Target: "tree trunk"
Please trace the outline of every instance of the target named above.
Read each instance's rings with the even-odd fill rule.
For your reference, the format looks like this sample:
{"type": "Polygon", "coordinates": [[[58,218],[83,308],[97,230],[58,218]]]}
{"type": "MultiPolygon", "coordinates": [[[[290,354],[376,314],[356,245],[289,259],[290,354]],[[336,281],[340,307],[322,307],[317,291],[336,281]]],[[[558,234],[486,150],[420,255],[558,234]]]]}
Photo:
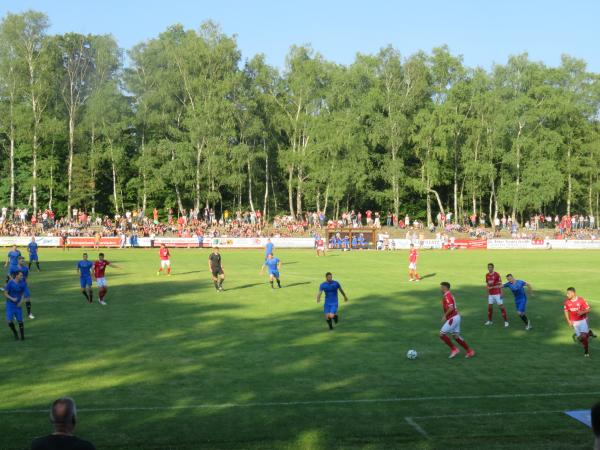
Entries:
{"type": "Polygon", "coordinates": [[[263,148],[265,152],[265,192],[263,202],[263,212],[262,217],[266,222],[267,216],[268,201],[269,193],[269,165],[268,152],[266,148],[266,143],[263,137],[263,148]]]}
{"type": "Polygon", "coordinates": [[[204,143],[202,145],[198,142],[196,145],[197,154],[196,155],[196,162],[195,185],[195,195],[194,208],[197,212],[200,208],[200,169],[202,150],[204,143]]]}
{"type": "Polygon", "coordinates": [[[252,174],[250,160],[248,157],[247,161],[248,175],[248,190],[249,202],[250,208],[252,212],[255,212],[253,201],[252,186],[252,174]]]}
{"type": "Polygon", "coordinates": [[[302,180],[299,172],[298,179],[298,184],[296,190],[296,214],[301,216],[302,212],[302,180]]]}
{"type": "Polygon", "coordinates": [[[392,148],[392,167],[394,168],[392,176],[393,198],[393,206],[395,215],[398,217],[399,213],[399,193],[398,178],[396,164],[396,156],[397,150],[392,148]]]}
{"type": "Polygon", "coordinates": [[[454,211],[455,222],[456,224],[456,219],[459,215],[458,204],[458,171],[457,164],[455,164],[454,173],[453,187],[453,191],[454,203],[453,201],[454,211]]]}
{"type": "Polygon", "coordinates": [[[325,192],[324,197],[324,202],[323,213],[326,217],[327,212],[329,195],[329,183],[327,183],[325,192]]]}
{"type": "Polygon", "coordinates": [[[113,194],[114,199],[115,213],[119,215],[119,207],[117,191],[117,190],[116,167],[113,155],[112,144],[110,144],[111,165],[112,171],[113,194]]]}
{"type": "Polygon", "coordinates": [[[568,175],[567,179],[568,183],[567,202],[567,216],[571,215],[572,190],[572,182],[571,159],[571,148],[572,147],[568,146],[567,155],[567,169],[568,175]]]}
{"type": "Polygon", "coordinates": [[[68,171],[67,175],[68,181],[67,206],[67,217],[71,219],[71,207],[72,179],[73,166],[74,150],[74,131],[75,127],[74,116],[74,111],[71,109],[69,112],[69,143],[68,166],[68,171]]]}
{"type": "Polygon", "coordinates": [[[520,138],[524,125],[519,122],[519,127],[517,136],[516,141],[517,139],[516,150],[516,181],[515,192],[513,202],[513,208],[512,215],[513,223],[516,219],[516,215],[518,204],[518,199],[520,187],[520,158],[521,154],[520,143],[520,138]]]}
{"type": "Polygon", "coordinates": [[[37,158],[38,140],[37,131],[38,125],[36,120],[36,124],[34,126],[33,136],[32,151],[32,191],[33,211],[33,215],[37,214],[38,205],[37,200],[37,158]]]}
{"type": "Polygon", "coordinates": [[[431,202],[431,198],[428,191],[428,193],[426,193],[426,202],[427,220],[427,224],[430,228],[433,223],[432,214],[431,202]]]}
{"type": "Polygon", "coordinates": [[[438,192],[437,191],[430,188],[429,191],[429,192],[434,194],[436,198],[440,212],[445,215],[445,211],[438,192]]]}
{"type": "Polygon", "coordinates": [[[12,123],[11,125],[11,135],[9,147],[10,149],[10,206],[10,211],[14,210],[15,206],[15,158],[14,160],[15,154],[15,141],[13,137],[14,135],[12,129],[12,123]]]}
{"type": "Polygon", "coordinates": [[[290,215],[294,216],[295,217],[293,201],[293,186],[292,182],[293,178],[293,168],[289,167],[291,168],[288,168],[288,193],[289,207],[290,215]]]}

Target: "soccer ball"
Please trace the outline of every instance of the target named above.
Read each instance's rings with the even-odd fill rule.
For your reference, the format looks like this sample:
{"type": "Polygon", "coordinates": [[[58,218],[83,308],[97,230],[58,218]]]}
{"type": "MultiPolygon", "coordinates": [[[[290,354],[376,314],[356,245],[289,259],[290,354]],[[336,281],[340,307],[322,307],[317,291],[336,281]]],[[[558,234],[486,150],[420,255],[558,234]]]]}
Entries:
{"type": "Polygon", "coordinates": [[[408,359],[413,360],[417,358],[418,354],[416,350],[412,349],[409,349],[406,355],[408,359]]]}

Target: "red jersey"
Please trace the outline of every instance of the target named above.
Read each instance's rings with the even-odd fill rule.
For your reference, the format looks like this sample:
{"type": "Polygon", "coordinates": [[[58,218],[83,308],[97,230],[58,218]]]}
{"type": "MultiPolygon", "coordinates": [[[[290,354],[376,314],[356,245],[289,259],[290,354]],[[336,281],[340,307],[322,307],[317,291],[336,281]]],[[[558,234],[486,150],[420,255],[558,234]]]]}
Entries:
{"type": "Polygon", "coordinates": [[[580,311],[586,310],[590,307],[583,298],[578,296],[572,300],[566,299],[564,305],[564,310],[569,312],[569,319],[572,321],[578,321],[583,320],[587,318],[587,313],[582,315],[577,314],[580,311]]]}
{"type": "Polygon", "coordinates": [[[448,291],[443,295],[442,305],[444,313],[445,314],[447,313],[450,307],[454,308],[452,312],[445,317],[448,319],[450,319],[458,315],[458,311],[457,311],[455,299],[450,291],[448,291]]]}
{"type": "Polygon", "coordinates": [[[416,263],[417,261],[418,255],[417,250],[413,248],[413,249],[410,250],[409,257],[409,262],[412,263],[416,263]]]}
{"type": "Polygon", "coordinates": [[[105,269],[110,263],[109,261],[105,260],[97,260],[96,262],[95,260],[93,267],[95,278],[103,278],[105,275],[105,269]]]}
{"type": "Polygon", "coordinates": [[[489,271],[486,275],[486,283],[488,287],[488,291],[489,295],[500,295],[501,293],[501,287],[490,288],[492,287],[490,286],[501,285],[502,283],[501,278],[499,274],[496,272],[489,273],[489,271]]]}
{"type": "Polygon", "coordinates": [[[317,246],[319,247],[323,247],[324,243],[322,239],[318,239],[320,240],[317,240],[317,246]]]}
{"type": "Polygon", "coordinates": [[[169,252],[168,248],[164,247],[162,248],[160,248],[159,253],[160,259],[163,260],[169,260],[170,253],[169,252]]]}

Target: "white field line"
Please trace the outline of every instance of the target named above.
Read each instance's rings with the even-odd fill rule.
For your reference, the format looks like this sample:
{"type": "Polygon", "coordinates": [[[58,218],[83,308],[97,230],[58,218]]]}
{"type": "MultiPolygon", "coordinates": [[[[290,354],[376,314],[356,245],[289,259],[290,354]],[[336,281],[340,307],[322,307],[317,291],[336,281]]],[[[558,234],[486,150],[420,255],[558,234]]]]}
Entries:
{"type": "Polygon", "coordinates": [[[420,425],[416,423],[412,417],[405,417],[405,421],[409,424],[422,436],[426,439],[430,439],[428,434],[420,425]]]}
{"type": "MultiPolygon", "coordinates": [[[[574,396],[589,396],[600,395],[599,391],[593,392],[588,391],[584,392],[540,393],[506,394],[449,396],[405,397],[401,397],[366,399],[316,400],[279,402],[222,403],[214,403],[168,406],[131,406],[87,408],[77,408],[81,412],[107,412],[130,411],[157,411],[203,409],[251,408],[272,407],[315,406],[361,404],[388,403],[418,402],[422,401],[465,400],[531,398],[544,398],[574,396]]],[[[47,413],[46,409],[15,409],[11,410],[0,410],[0,415],[12,414],[47,413]]],[[[412,415],[413,419],[432,418],[437,416],[428,416],[418,417],[412,415]]],[[[442,418],[447,416],[438,416],[442,418]]]]}
{"type": "Polygon", "coordinates": [[[565,410],[535,410],[531,411],[512,411],[498,412],[476,413],[453,414],[441,415],[415,416],[412,417],[412,419],[426,420],[424,419],[441,419],[459,417],[491,417],[500,416],[523,415],[548,414],[552,414],[565,413],[565,410]]]}

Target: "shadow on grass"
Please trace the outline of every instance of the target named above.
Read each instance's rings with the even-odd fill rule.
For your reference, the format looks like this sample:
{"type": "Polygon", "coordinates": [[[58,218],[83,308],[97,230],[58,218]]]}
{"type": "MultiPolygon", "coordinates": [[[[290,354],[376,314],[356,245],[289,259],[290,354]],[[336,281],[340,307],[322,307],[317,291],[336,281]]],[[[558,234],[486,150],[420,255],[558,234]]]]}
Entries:
{"type": "MultiPolygon", "coordinates": [[[[447,349],[438,340],[441,295],[437,285],[421,285],[395,292],[351,297],[349,304],[340,303],[340,323],[331,334],[322,318],[322,306],[310,301],[298,301],[299,308],[290,311],[288,306],[267,306],[256,313],[261,297],[247,298],[227,293],[266,283],[241,284],[218,294],[212,291],[210,282],[179,281],[173,284],[147,282],[134,289],[120,284],[109,291],[110,307],[90,309],[74,300],[59,303],[40,328],[30,330],[34,341],[27,341],[11,357],[3,378],[3,392],[11,392],[7,400],[24,399],[3,409],[46,410],[51,401],[59,395],[75,396],[80,408],[80,435],[95,442],[98,448],[126,449],[267,448],[286,446],[293,448],[414,448],[424,441],[404,419],[406,415],[431,414],[431,403],[362,401],[427,395],[431,391],[452,392],[461,378],[461,389],[497,394],[497,384],[488,382],[508,363],[516,367],[517,378],[504,377],[503,390],[521,390],[523,371],[533,368],[541,375],[549,371],[563,375],[552,358],[537,360],[516,357],[514,351],[537,353],[542,343],[553,357],[571,358],[577,346],[556,343],[556,337],[565,334],[560,307],[548,309],[531,299],[528,310],[542,336],[523,336],[518,329],[486,328],[478,324],[488,309],[480,285],[457,285],[454,291],[463,320],[463,335],[479,353],[474,361],[447,361],[447,349]],[[407,364],[400,346],[419,348],[420,359],[407,364]],[[22,381],[22,373],[44,380],[37,387],[22,381]],[[35,345],[45,346],[39,353],[35,345]],[[184,299],[172,295],[184,293],[184,299]]],[[[20,414],[13,412],[0,416],[7,428],[0,436],[0,448],[25,448],[32,437],[47,430],[46,413],[20,414]]],[[[431,432],[431,449],[457,438],[455,432],[431,432]]],[[[439,397],[434,414],[455,414],[457,404],[439,397]]],[[[539,303],[563,298],[561,292],[536,290],[539,303]]],[[[506,301],[512,320],[518,320],[510,301],[506,301]]],[[[57,294],[75,295],[71,289],[56,289],[57,294]]],[[[505,407],[501,399],[494,399],[497,408],[505,407]]],[[[283,287],[311,284],[307,280],[283,287]]],[[[580,389],[590,388],[587,377],[580,389]]]]}

